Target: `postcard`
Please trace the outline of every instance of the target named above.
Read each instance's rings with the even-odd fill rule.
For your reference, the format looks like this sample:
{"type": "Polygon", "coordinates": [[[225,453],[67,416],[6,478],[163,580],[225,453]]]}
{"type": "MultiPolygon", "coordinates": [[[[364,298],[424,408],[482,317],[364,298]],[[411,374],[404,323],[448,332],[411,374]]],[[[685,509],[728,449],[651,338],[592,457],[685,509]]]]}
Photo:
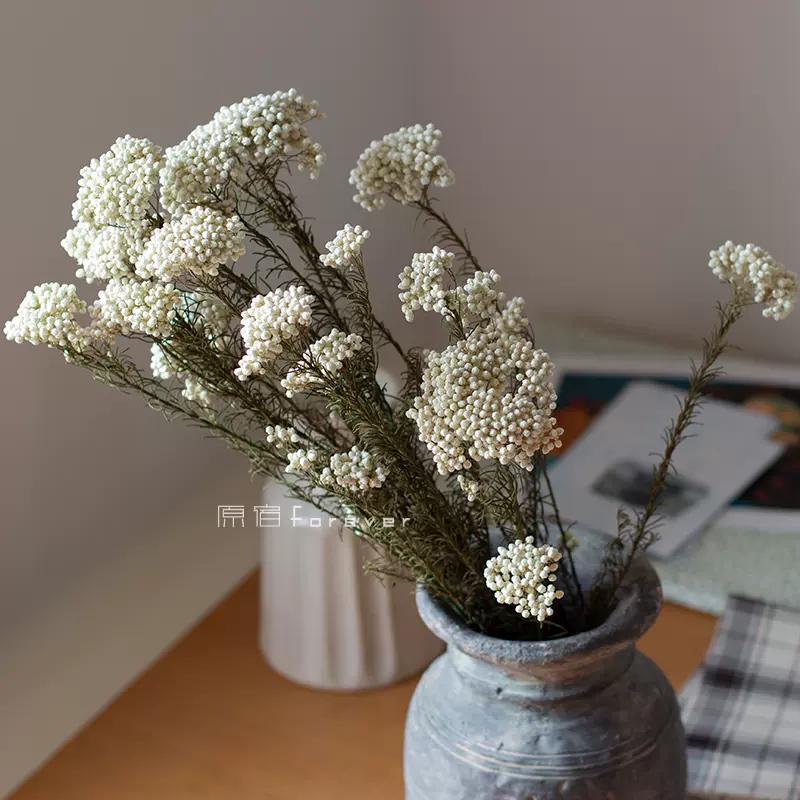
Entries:
{"type": "MultiPolygon", "coordinates": [[[[770,467],[752,481],[714,522],[720,526],[778,533],[800,534],[800,368],[736,359],[726,361],[724,375],[712,384],[708,392],[709,396],[739,405],[743,408],[772,416],[779,424],[771,435],[772,439],[785,446],[784,451],[770,467]]],[[[636,356],[587,357],[580,355],[564,355],[559,358],[556,381],[559,391],[559,422],[565,429],[565,446],[580,435],[602,411],[633,380],[646,380],[684,391],[688,388],[688,362],[685,358],[669,356],[656,358],[636,356]]]]}
{"type": "MultiPolygon", "coordinates": [[[[628,381],[551,467],[550,474],[562,517],[610,535],[616,532],[618,507],[639,510],[646,506],[653,478],[653,468],[663,450],[661,434],[678,412],[678,398],[685,394],[674,387],[647,381],[628,381]]],[[[703,405],[696,424],[690,429],[691,437],[682,442],[673,459],[674,473],[667,479],[658,512],[660,517],[659,538],[649,551],[658,557],[671,557],[708,524],[780,457],[786,446],[771,438],[780,425],[775,417],[711,397],[703,405]]],[[[560,423],[568,428],[568,420],[561,415],[560,423]]]]}

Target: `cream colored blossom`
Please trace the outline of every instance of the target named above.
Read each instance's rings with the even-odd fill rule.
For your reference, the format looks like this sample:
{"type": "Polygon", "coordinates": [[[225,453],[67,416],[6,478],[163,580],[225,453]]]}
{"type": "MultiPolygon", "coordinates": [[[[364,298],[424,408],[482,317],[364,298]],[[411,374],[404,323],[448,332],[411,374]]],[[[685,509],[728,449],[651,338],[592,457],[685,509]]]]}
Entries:
{"type": "Polygon", "coordinates": [[[348,452],[334,454],[330,459],[329,466],[324,468],[320,476],[320,483],[331,485],[336,484],[347,490],[355,492],[362,492],[372,488],[380,488],[387,478],[387,473],[384,467],[368,452],[354,445],[348,452]]]}
{"type": "Polygon", "coordinates": [[[236,376],[241,380],[264,372],[266,366],[273,362],[281,352],[285,341],[299,336],[301,329],[310,325],[311,321],[313,299],[302,286],[292,285],[285,289],[278,289],[265,295],[257,295],[242,315],[241,334],[245,345],[246,351],[235,371],[236,376]]]}
{"type": "Polygon", "coordinates": [[[321,147],[308,136],[306,126],[311,120],[324,118],[315,102],[305,100],[292,88],[288,91],[249,97],[234,105],[222,107],[209,123],[198,127],[183,141],[165,151],[163,168],[160,173],[163,206],[173,215],[180,215],[197,205],[220,205],[230,207],[227,196],[230,180],[243,177],[244,167],[249,163],[262,164],[270,159],[294,159],[298,169],[307,171],[311,178],[315,178],[325,159],[321,147]]]}
{"type": "Polygon", "coordinates": [[[552,413],[556,405],[556,395],[551,379],[553,365],[546,353],[537,349],[525,336],[500,330],[492,324],[476,328],[467,338],[456,342],[440,353],[432,350],[427,357],[420,394],[406,414],[417,423],[420,440],[427,444],[440,473],[444,474],[470,467],[475,460],[492,459],[504,464],[515,463],[528,470],[533,468],[532,457],[538,452],[546,453],[559,446],[562,429],[558,428],[552,413]]]}
{"type": "Polygon", "coordinates": [[[507,547],[499,547],[497,556],[488,560],[484,574],[488,588],[495,593],[495,599],[502,604],[514,605],[516,612],[527,618],[535,618],[541,623],[553,614],[553,603],[564,597],[564,591],[554,589],[554,584],[561,554],[556,548],[548,545],[536,547],[533,536],[523,540],[514,541],[507,547]]]}
{"type": "Polygon", "coordinates": [[[443,187],[454,183],[454,175],[444,158],[436,153],[441,139],[441,132],[431,124],[425,126],[418,124],[386,135],[381,140],[373,141],[360,157],[356,166],[351,172],[349,181],[358,190],[353,200],[368,210],[384,208],[387,196],[405,205],[419,201],[430,184],[443,187]]]}
{"type": "Polygon", "coordinates": [[[444,315],[447,311],[447,295],[443,283],[443,276],[451,270],[454,254],[434,246],[430,253],[414,253],[411,265],[405,267],[399,277],[400,281],[398,285],[402,311],[409,322],[414,320],[414,310],[434,311],[444,315]]]}
{"type": "Polygon", "coordinates": [[[346,224],[343,229],[339,230],[333,240],[326,243],[326,253],[320,256],[321,263],[329,267],[344,271],[353,266],[360,258],[363,245],[366,240],[370,236],[370,232],[358,225],[354,226],[346,224]]]}
{"type": "Polygon", "coordinates": [[[281,382],[287,396],[291,397],[296,393],[309,390],[316,384],[320,383],[326,378],[334,378],[342,368],[344,361],[350,358],[363,347],[363,338],[357,334],[346,334],[334,328],[330,333],[313,342],[307,349],[299,364],[291,370],[281,382]]]}
{"type": "Polygon", "coordinates": [[[99,292],[97,299],[89,310],[93,320],[93,330],[99,332],[106,331],[111,335],[120,335],[127,336],[134,332],[156,337],[168,336],[182,298],[181,292],[172,285],[153,281],[141,281],[121,279],[109,281],[105,288],[99,292]]]}
{"type": "Polygon", "coordinates": [[[86,313],[87,309],[86,303],[78,298],[76,286],[54,283],[45,283],[37,286],[28,292],[22,301],[14,318],[5,324],[4,333],[7,339],[17,343],[28,342],[35,345],[42,344],[55,348],[79,350],[91,342],[92,338],[88,331],[80,325],[77,316],[86,313]]]}
{"type": "Polygon", "coordinates": [[[729,241],[709,254],[709,266],[719,279],[729,283],[737,288],[753,301],[764,305],[762,312],[763,316],[777,320],[785,319],[792,310],[796,302],[798,290],[798,279],[796,274],[774,260],[769,253],[754,244],[736,245],[729,241]]]}
{"type": "Polygon", "coordinates": [[[204,207],[197,207],[172,220],[153,232],[136,262],[136,271],[142,278],[154,278],[167,282],[172,281],[187,273],[198,275],[217,276],[220,266],[235,262],[245,253],[243,224],[238,216],[225,214],[215,209],[204,207]]]}
{"type": "Polygon", "coordinates": [[[108,152],[97,158],[81,170],[77,198],[73,206],[73,218],[78,222],[82,221],[98,226],[112,225],[126,226],[147,216],[150,202],[156,190],[161,159],[160,149],[147,139],[138,139],[127,135],[117,139],[108,152]]]}

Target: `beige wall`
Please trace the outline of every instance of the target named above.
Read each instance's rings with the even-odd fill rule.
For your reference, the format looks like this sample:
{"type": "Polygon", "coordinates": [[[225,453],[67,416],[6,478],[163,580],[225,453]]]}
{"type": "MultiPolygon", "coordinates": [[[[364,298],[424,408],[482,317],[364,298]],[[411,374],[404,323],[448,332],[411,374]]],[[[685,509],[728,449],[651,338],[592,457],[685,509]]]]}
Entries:
{"type": "MultiPolygon", "coordinates": [[[[446,194],[449,208],[468,227],[477,250],[502,274],[514,293],[524,293],[534,307],[680,343],[697,341],[709,328],[715,302],[726,294],[706,267],[708,250],[729,239],[761,244],[787,265],[800,272],[800,95],[800,4],[785,1],[711,0],[552,2],[438,0],[424,5],[423,41],[416,51],[424,57],[424,119],[434,121],[445,133],[443,149],[457,174],[457,185],[446,194]]],[[[749,315],[733,338],[751,354],[800,362],[800,313],[779,325],[755,313],[749,315]]]]}
{"type": "MultiPolygon", "coordinates": [[[[354,207],[346,177],[360,150],[378,133],[401,126],[412,114],[404,47],[410,36],[410,20],[399,6],[355,0],[327,3],[298,0],[158,2],[34,2],[7,0],[0,4],[0,94],[2,98],[0,224],[2,251],[0,318],[10,319],[26,289],[40,281],[71,281],[75,267],[58,244],[69,225],[79,169],[124,133],[146,136],[165,146],[177,141],[218,109],[247,95],[295,86],[320,101],[330,118],[315,129],[330,157],[323,179],[314,184],[302,177],[297,184],[320,221],[320,235],[332,234],[344,220],[360,221],[366,214],[354,207]],[[393,36],[375,36],[374,31],[393,31],[393,36]]],[[[167,424],[138,401],[94,384],[89,375],[67,366],[56,352],[8,343],[0,340],[0,504],[0,632],[25,623],[36,606],[51,603],[111,555],[127,539],[138,534],[201,481],[239,467],[239,459],[218,443],[205,441],[197,430],[167,424]]],[[[380,254],[398,251],[387,217],[370,221],[376,234],[370,245],[376,267],[381,268],[380,254]]]]}
{"type": "MultiPolygon", "coordinates": [[[[367,141],[406,122],[434,120],[445,132],[443,151],[458,174],[457,186],[442,195],[458,224],[467,225],[479,254],[503,274],[508,290],[525,294],[533,307],[678,341],[694,341],[706,331],[720,288],[705,267],[706,251],[727,238],[760,242],[788,264],[800,263],[796,218],[800,171],[800,105],[797,99],[799,6],[788,2],[750,3],[737,0],[579,3],[378,0],[166,1],[113,2],[5,0],[0,6],[0,124],[2,280],[0,317],[8,319],[28,286],[47,280],[69,281],[74,267],[57,244],[68,226],[78,169],[125,131],[172,144],[223,105],[249,94],[294,86],[320,101],[330,118],[317,130],[330,158],[318,185],[299,184],[319,219],[321,236],[347,220],[371,227],[370,265],[381,307],[400,320],[393,297],[397,274],[407,258],[409,216],[397,211],[368,216],[353,207],[346,173],[367,141]]],[[[137,401],[94,385],[88,376],[64,365],[57,354],[2,342],[0,346],[0,503],[0,634],[57,597],[204,478],[229,471],[240,463],[224,449],[177,425],[167,426],[137,401]]],[[[797,361],[800,315],[778,326],[751,314],[737,338],[752,353],[797,361]]]]}

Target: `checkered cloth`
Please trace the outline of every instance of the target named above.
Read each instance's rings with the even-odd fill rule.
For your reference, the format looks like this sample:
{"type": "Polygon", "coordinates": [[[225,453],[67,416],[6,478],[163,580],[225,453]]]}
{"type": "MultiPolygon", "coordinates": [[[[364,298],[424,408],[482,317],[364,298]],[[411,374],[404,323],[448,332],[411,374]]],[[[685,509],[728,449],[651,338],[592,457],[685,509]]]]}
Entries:
{"type": "Polygon", "coordinates": [[[694,791],[725,793],[740,796],[754,796],[770,800],[800,800],[800,613],[743,597],[731,597],[703,666],[688,682],[681,695],[688,750],[689,788],[694,791]]]}

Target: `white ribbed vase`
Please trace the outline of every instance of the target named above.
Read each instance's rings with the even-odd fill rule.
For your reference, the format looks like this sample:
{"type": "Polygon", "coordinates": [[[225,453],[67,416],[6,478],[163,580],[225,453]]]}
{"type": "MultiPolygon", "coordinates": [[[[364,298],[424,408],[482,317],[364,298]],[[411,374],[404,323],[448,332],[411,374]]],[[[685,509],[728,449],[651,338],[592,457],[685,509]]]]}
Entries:
{"type": "Polygon", "coordinates": [[[268,483],[264,490],[264,504],[281,508],[281,524],[277,527],[262,527],[261,602],[260,645],[267,662],[277,671],[294,682],[322,690],[365,690],[389,685],[423,671],[443,650],[443,644],[429,632],[417,615],[413,583],[382,584],[374,575],[364,573],[363,562],[375,556],[367,544],[337,521],[331,526],[327,517],[307,503],[285,497],[282,486],[268,483]]]}

